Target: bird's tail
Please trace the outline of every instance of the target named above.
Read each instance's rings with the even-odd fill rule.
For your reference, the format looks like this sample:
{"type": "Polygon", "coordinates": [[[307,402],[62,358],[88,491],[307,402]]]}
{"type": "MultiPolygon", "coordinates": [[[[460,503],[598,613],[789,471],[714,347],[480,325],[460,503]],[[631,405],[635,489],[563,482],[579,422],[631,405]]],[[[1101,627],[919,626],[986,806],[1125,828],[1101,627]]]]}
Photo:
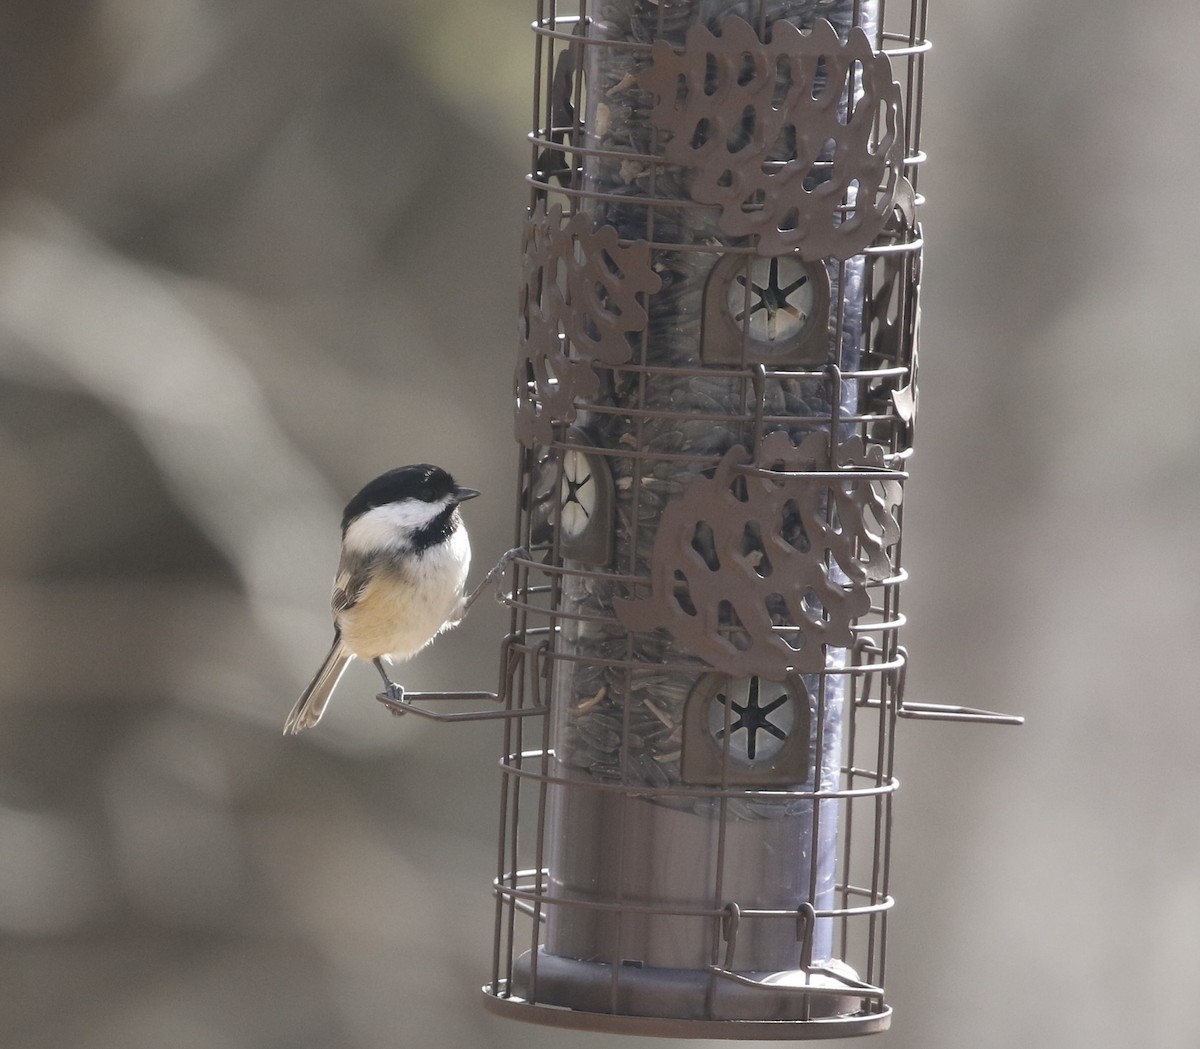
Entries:
{"type": "Polygon", "coordinates": [[[332,693],[353,656],[338,636],[320,669],[302,694],[285,721],[284,734],[296,734],[317,724],[322,716],[332,693]]]}

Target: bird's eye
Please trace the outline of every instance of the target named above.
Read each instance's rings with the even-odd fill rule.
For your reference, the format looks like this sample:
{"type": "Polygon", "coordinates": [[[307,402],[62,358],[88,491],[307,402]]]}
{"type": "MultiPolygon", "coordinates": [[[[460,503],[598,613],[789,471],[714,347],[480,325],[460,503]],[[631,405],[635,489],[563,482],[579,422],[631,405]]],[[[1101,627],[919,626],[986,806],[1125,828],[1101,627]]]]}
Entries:
{"type": "Polygon", "coordinates": [[[427,487],[421,489],[419,493],[419,498],[423,501],[428,502],[432,502],[436,499],[436,494],[432,488],[427,487]]]}

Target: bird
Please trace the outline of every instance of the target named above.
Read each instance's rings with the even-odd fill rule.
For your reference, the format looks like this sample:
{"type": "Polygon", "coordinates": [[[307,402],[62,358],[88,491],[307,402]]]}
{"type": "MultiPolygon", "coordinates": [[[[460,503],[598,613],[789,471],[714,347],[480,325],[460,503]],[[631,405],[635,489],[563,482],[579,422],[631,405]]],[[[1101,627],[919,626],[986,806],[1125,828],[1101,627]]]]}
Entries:
{"type": "Polygon", "coordinates": [[[355,657],[372,661],[383,680],[388,697],[399,702],[405,690],[390,679],[384,662],[402,662],[411,658],[442,632],[458,623],[483,589],[519,551],[509,551],[470,596],[464,594],[471,558],[470,541],[458,507],[481,492],[458,484],[446,470],[428,463],[393,468],[367,483],[346,505],[341,522],[341,552],[331,603],[335,631],[329,654],[285,720],[284,735],[294,735],[317,724],[346,668],[355,657]]]}

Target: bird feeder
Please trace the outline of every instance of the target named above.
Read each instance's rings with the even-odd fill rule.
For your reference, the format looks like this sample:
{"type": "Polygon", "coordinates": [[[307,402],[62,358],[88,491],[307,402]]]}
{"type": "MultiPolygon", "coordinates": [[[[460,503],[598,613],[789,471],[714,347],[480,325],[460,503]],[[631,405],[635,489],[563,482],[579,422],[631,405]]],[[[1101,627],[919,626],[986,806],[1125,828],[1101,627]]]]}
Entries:
{"type": "MultiPolygon", "coordinates": [[[[582,0],[571,7],[544,0],[537,5],[529,210],[524,223],[515,396],[520,543],[494,716],[504,720],[495,951],[484,999],[495,1012],[535,1022],[639,1035],[798,1039],[883,1031],[891,1015],[884,988],[896,718],[1017,721],[1000,714],[906,702],[900,603],[902,510],[915,424],[921,254],[919,141],[926,38],[925,0],[824,0],[582,0]]],[[[414,695],[398,707],[428,712],[414,695]]]]}

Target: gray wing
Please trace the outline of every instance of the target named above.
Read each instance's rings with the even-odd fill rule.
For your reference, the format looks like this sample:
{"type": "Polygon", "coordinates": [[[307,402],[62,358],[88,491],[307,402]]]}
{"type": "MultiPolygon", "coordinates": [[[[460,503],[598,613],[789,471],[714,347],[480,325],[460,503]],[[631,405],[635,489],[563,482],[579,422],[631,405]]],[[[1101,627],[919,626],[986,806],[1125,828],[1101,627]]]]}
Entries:
{"type": "Polygon", "coordinates": [[[335,580],[331,603],[332,610],[335,618],[341,613],[353,607],[359,600],[374,577],[377,564],[377,559],[343,555],[335,580]]]}

